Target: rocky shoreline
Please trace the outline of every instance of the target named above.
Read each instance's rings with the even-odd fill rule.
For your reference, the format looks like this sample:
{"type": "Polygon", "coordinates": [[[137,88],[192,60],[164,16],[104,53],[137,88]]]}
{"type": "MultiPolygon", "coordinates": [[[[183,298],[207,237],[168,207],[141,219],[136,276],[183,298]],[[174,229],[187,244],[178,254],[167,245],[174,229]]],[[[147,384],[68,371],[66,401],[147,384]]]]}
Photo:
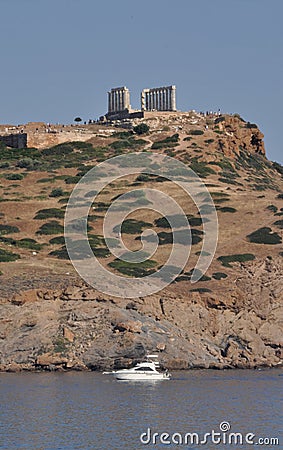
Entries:
{"type": "Polygon", "coordinates": [[[237,280],[229,290],[220,294],[190,292],[176,295],[173,288],[151,296],[134,300],[111,298],[100,293],[78,280],[71,282],[68,286],[51,289],[46,288],[23,290],[9,297],[2,296],[0,307],[0,371],[14,372],[23,371],[109,370],[129,366],[141,359],[147,351],[158,351],[161,364],[171,370],[188,369],[225,369],[234,368],[249,369],[263,367],[279,367],[282,361],[282,323],[279,318],[282,313],[282,274],[281,261],[268,259],[239,265],[237,280]]]}

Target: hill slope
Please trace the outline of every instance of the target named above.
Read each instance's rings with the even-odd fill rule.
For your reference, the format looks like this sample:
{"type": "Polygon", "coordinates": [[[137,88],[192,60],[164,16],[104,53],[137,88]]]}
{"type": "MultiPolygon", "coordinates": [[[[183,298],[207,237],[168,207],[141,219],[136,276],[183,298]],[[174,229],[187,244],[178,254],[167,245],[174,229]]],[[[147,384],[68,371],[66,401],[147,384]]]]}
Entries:
{"type": "MultiPolygon", "coordinates": [[[[160,349],[162,362],[171,367],[249,367],[280,364],[282,325],[278,319],[282,307],[282,229],[283,223],[282,166],[266,160],[262,134],[256,126],[236,116],[204,116],[192,112],[186,113],[151,115],[145,121],[150,127],[150,132],[141,136],[125,131],[107,136],[108,127],[102,137],[102,127],[88,130],[88,141],[64,143],[44,149],[37,149],[13,150],[2,147],[0,154],[1,179],[0,268],[2,273],[0,286],[2,331],[1,340],[1,368],[7,370],[46,368],[97,368],[118,366],[140,357],[147,350],[160,349]],[[133,268],[119,265],[109,252],[103,239],[103,217],[114,198],[135,188],[149,187],[163,191],[176,199],[190,219],[194,237],[191,255],[185,268],[175,282],[158,294],[132,301],[104,296],[82,282],[70,263],[64,246],[63,229],[64,210],[70,193],[83,174],[98,163],[112,156],[133,151],[144,151],[169,155],[189,165],[206,183],[217,208],[219,224],[219,238],[216,254],[210,267],[198,283],[190,284],[190,276],[202,247],[203,229],[196,207],[169,181],[143,176],[132,176],[114,183],[100,194],[93,206],[95,210],[89,219],[89,234],[93,250],[107,270],[126,275],[138,274],[133,268]]],[[[144,228],[141,218],[155,230],[162,242],[154,258],[153,271],[165,261],[171,250],[170,231],[159,215],[145,207],[131,214],[123,230],[124,243],[132,250],[140,249],[139,235],[144,228]]]]}

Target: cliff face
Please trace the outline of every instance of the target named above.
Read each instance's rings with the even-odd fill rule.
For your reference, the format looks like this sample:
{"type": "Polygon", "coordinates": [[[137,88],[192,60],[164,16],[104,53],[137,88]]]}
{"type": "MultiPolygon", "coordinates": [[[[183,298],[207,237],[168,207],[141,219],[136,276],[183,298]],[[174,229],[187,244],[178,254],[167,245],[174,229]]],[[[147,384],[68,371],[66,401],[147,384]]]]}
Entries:
{"type": "Polygon", "coordinates": [[[219,139],[219,145],[221,146],[220,142],[223,142],[223,151],[227,157],[231,157],[235,154],[239,155],[240,149],[245,150],[249,152],[258,154],[265,155],[265,149],[263,140],[264,136],[262,132],[259,130],[255,124],[245,123],[241,121],[238,117],[229,116],[225,116],[223,121],[218,123],[219,129],[224,132],[225,136],[225,140],[219,139]]]}
{"type": "Polygon", "coordinates": [[[273,261],[268,259],[239,266],[237,280],[230,292],[223,296],[208,294],[192,293],[188,295],[177,295],[172,288],[162,292],[162,295],[155,295],[133,301],[112,298],[104,296],[80,282],[67,288],[55,291],[49,290],[29,290],[13,296],[11,300],[1,304],[0,311],[2,320],[1,331],[1,369],[10,371],[43,369],[54,370],[74,369],[78,370],[115,368],[130,364],[142,357],[148,351],[159,350],[161,362],[170,369],[203,368],[227,368],[231,367],[248,368],[264,366],[275,366],[280,364],[282,341],[282,290],[282,273],[280,260],[273,261]]]}
{"type": "MultiPolygon", "coordinates": [[[[111,134],[109,126],[97,125],[82,127],[80,132],[87,143],[78,138],[66,145],[40,150],[56,143],[44,124],[28,126],[37,148],[15,152],[5,148],[0,154],[1,173],[0,200],[0,370],[74,370],[103,369],[129,365],[149,351],[159,351],[161,362],[169,368],[212,367],[210,368],[277,366],[281,361],[283,282],[282,260],[283,168],[266,160],[262,133],[257,127],[237,117],[191,113],[149,113],[145,121],[150,127],[149,133],[140,137],[124,130],[111,134]],[[112,184],[93,205],[94,210],[90,223],[91,238],[99,250],[101,264],[120,275],[119,267],[113,268],[114,256],[107,253],[103,239],[103,220],[105,212],[113,199],[137,186],[161,190],[178,201],[191,221],[195,238],[187,265],[175,282],[158,294],[133,300],[110,298],[85,285],[78,277],[68,258],[64,243],[63,229],[65,206],[76,183],[89,168],[114,155],[143,150],[170,155],[193,168],[205,182],[216,205],[219,224],[218,246],[211,266],[199,282],[192,286],[189,275],[201,252],[204,238],[202,223],[195,205],[167,181],[132,177],[112,184]]],[[[171,249],[169,230],[157,221],[159,216],[143,207],[142,218],[163,240],[160,251],[154,256],[157,268],[171,249]]],[[[139,211],[130,215],[138,229],[123,232],[123,239],[130,250],[140,249],[139,235],[144,226],[139,211]]],[[[72,133],[72,128],[58,132],[63,140],[72,133]]]]}

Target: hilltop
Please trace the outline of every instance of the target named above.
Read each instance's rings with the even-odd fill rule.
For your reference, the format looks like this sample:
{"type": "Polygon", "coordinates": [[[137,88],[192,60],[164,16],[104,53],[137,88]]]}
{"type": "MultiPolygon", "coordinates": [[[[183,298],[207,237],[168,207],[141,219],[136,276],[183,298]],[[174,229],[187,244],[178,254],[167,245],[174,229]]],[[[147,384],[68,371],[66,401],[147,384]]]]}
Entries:
{"type": "MultiPolygon", "coordinates": [[[[141,357],[145,350],[160,349],[162,361],[172,368],[205,367],[254,367],[280,365],[282,328],[279,321],[279,313],[282,309],[282,291],[283,167],[266,159],[263,135],[256,125],[247,122],[237,115],[206,115],[191,112],[187,113],[148,113],[144,120],[120,125],[133,126],[146,122],[150,131],[140,135],[113,125],[93,124],[68,127],[40,124],[21,126],[28,135],[28,149],[12,149],[1,146],[0,157],[1,179],[0,195],[1,209],[0,235],[1,305],[1,366],[3,370],[33,370],[37,368],[81,369],[119,366],[141,357]],[[204,180],[216,205],[219,222],[219,239],[216,254],[209,269],[195,285],[190,284],[190,276],[202,247],[203,237],[202,224],[195,206],[171,182],[143,175],[129,177],[104,190],[96,200],[94,213],[89,217],[91,247],[103,265],[114,272],[128,276],[142,273],[130,264],[121,266],[109,252],[102,236],[103,217],[114,198],[136,186],[156,188],[176,198],[190,219],[194,237],[191,256],[181,275],[161,293],[131,301],[105,296],[84,284],[69,261],[64,243],[63,222],[66,204],[73,187],[89,169],[109,157],[135,151],[154,152],[171,156],[187,164],[204,180]]],[[[162,241],[150,269],[155,271],[165,260],[171,249],[170,231],[157,213],[143,210],[130,215],[123,229],[123,238],[129,249],[136,250],[140,245],[138,237],[144,228],[153,228],[162,241]]],[[[148,267],[139,267],[145,274],[148,267]]]]}

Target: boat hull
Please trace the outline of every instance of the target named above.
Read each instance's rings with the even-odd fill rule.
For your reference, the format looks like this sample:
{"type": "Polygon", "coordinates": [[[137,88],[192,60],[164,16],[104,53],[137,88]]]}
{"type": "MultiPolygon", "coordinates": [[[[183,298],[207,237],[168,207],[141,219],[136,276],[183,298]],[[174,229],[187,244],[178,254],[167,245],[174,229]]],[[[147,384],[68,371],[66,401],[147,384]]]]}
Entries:
{"type": "Polygon", "coordinates": [[[114,373],[114,375],[117,380],[126,381],[147,381],[164,380],[168,380],[170,379],[170,375],[161,373],[152,374],[140,373],[114,373]]]}

